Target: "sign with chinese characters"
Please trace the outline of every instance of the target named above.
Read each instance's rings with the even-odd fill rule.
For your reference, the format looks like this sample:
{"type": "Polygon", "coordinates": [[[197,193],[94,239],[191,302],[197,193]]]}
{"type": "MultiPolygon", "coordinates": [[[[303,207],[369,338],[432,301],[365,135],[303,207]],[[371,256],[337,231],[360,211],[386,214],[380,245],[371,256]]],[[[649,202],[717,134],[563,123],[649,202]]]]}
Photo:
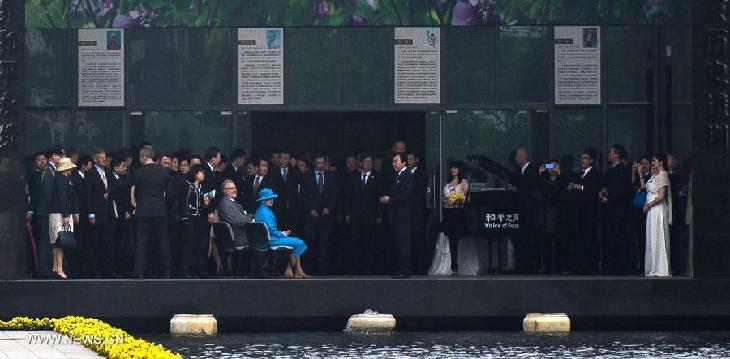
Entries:
{"type": "Polygon", "coordinates": [[[239,28],[237,36],[238,62],[238,105],[245,105],[284,104],[284,73],[283,28],[239,28]]]}
{"type": "Polygon", "coordinates": [[[440,104],[440,44],[441,40],[439,28],[417,28],[395,28],[394,37],[394,104],[440,104]]]}
{"type": "Polygon", "coordinates": [[[125,102],[124,67],[124,31],[120,29],[78,29],[78,106],[83,107],[123,107],[125,102]]]}
{"type": "Polygon", "coordinates": [[[497,213],[484,213],[482,218],[483,222],[483,228],[487,230],[516,230],[520,228],[519,217],[519,213],[503,213],[499,212],[497,213]]]}
{"type": "Polygon", "coordinates": [[[600,73],[601,63],[600,27],[594,26],[555,26],[554,31],[554,53],[555,105],[584,105],[601,103],[601,77],[600,73]]]}

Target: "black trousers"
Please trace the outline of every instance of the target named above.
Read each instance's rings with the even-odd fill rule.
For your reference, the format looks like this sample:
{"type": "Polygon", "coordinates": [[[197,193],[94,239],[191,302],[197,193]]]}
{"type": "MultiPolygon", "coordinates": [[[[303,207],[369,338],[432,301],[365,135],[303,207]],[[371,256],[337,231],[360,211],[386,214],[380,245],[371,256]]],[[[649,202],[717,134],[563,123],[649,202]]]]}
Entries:
{"type": "Polygon", "coordinates": [[[96,222],[93,224],[90,223],[90,231],[94,257],[92,272],[92,276],[108,276],[118,273],[117,262],[116,258],[118,254],[115,241],[115,228],[112,221],[104,219],[96,218],[96,222]]]}
{"type": "Polygon", "coordinates": [[[414,210],[413,213],[411,227],[411,242],[413,266],[416,274],[426,274],[430,265],[430,257],[427,251],[426,238],[425,232],[426,226],[426,208],[422,207],[414,210]]]}
{"type": "Polygon", "coordinates": [[[389,218],[389,222],[391,237],[396,251],[398,272],[399,275],[411,275],[412,271],[411,246],[411,237],[412,223],[408,215],[402,216],[392,216],[389,218]]]}
{"type": "Polygon", "coordinates": [[[332,252],[333,252],[331,240],[334,219],[332,214],[325,216],[321,216],[316,219],[308,215],[305,222],[305,237],[308,244],[311,244],[312,248],[309,267],[315,269],[317,274],[322,275],[329,274],[332,267],[332,252]]]}
{"type": "Polygon", "coordinates": [[[451,270],[458,270],[458,243],[466,227],[465,210],[462,208],[443,208],[443,221],[444,225],[443,230],[449,239],[450,252],[451,256],[451,270]]]}
{"type": "Polygon", "coordinates": [[[350,224],[351,248],[352,267],[354,274],[372,274],[374,241],[374,235],[376,227],[375,221],[357,220],[353,220],[350,224]]]}
{"type": "Polygon", "coordinates": [[[149,246],[154,245],[158,247],[161,264],[162,276],[168,279],[171,273],[170,246],[167,230],[168,229],[166,217],[140,218],[136,218],[137,232],[135,258],[135,274],[142,276],[146,275],[147,266],[147,254],[151,252],[149,246]]]}
{"type": "Polygon", "coordinates": [[[207,222],[207,216],[192,216],[179,222],[180,235],[182,240],[177,242],[182,246],[179,248],[180,258],[180,272],[187,274],[197,274],[201,275],[206,274],[207,269],[209,237],[207,222]]]}
{"type": "Polygon", "coordinates": [[[35,239],[38,247],[37,250],[39,267],[37,273],[38,277],[47,277],[51,275],[52,265],[52,247],[50,243],[49,228],[49,220],[47,215],[45,216],[36,216],[38,224],[39,230],[38,236],[35,239]]]}
{"type": "Polygon", "coordinates": [[[122,218],[118,219],[115,219],[113,223],[113,238],[114,251],[113,255],[114,261],[114,266],[117,273],[125,275],[131,275],[133,271],[134,246],[132,241],[131,230],[133,229],[131,219],[126,221],[122,218]]]}

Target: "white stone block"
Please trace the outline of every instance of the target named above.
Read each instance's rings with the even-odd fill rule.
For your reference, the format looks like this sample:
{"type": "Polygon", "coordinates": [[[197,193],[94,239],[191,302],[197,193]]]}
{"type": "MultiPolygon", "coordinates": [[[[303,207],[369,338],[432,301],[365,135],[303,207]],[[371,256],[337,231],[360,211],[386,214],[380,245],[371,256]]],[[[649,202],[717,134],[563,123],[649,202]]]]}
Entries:
{"type": "Polygon", "coordinates": [[[570,321],[568,316],[564,313],[529,313],[523,320],[523,332],[540,333],[557,333],[570,332],[570,321]]]}
{"type": "Polygon", "coordinates": [[[202,314],[198,315],[190,314],[177,314],[170,320],[170,334],[174,336],[213,336],[217,335],[217,320],[210,314],[202,314]]]}

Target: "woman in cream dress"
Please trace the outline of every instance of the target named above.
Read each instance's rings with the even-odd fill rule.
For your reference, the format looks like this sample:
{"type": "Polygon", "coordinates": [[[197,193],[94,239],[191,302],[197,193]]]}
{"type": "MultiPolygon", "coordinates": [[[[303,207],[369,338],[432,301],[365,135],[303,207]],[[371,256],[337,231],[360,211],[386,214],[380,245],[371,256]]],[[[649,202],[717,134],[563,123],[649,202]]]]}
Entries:
{"type": "Polygon", "coordinates": [[[663,155],[658,154],[651,157],[651,168],[652,176],[646,184],[647,194],[647,201],[642,211],[647,214],[646,221],[646,241],[645,264],[645,276],[670,276],[669,255],[669,227],[671,220],[671,214],[668,203],[669,203],[670,183],[668,175],[665,169],[666,159],[663,155]]]}

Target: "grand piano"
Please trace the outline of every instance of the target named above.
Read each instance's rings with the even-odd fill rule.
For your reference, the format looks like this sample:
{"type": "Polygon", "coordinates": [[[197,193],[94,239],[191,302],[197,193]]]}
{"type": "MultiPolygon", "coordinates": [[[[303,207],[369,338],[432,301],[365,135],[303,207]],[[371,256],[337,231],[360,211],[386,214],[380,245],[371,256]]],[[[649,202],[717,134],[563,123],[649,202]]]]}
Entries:
{"type": "Polygon", "coordinates": [[[464,164],[469,173],[468,178],[470,184],[470,189],[465,207],[467,219],[467,237],[481,238],[487,241],[489,250],[488,263],[488,272],[499,273],[510,270],[512,259],[510,255],[513,243],[533,228],[541,206],[547,196],[562,190],[542,178],[531,178],[520,176],[497,162],[485,156],[469,156],[464,164]]]}

